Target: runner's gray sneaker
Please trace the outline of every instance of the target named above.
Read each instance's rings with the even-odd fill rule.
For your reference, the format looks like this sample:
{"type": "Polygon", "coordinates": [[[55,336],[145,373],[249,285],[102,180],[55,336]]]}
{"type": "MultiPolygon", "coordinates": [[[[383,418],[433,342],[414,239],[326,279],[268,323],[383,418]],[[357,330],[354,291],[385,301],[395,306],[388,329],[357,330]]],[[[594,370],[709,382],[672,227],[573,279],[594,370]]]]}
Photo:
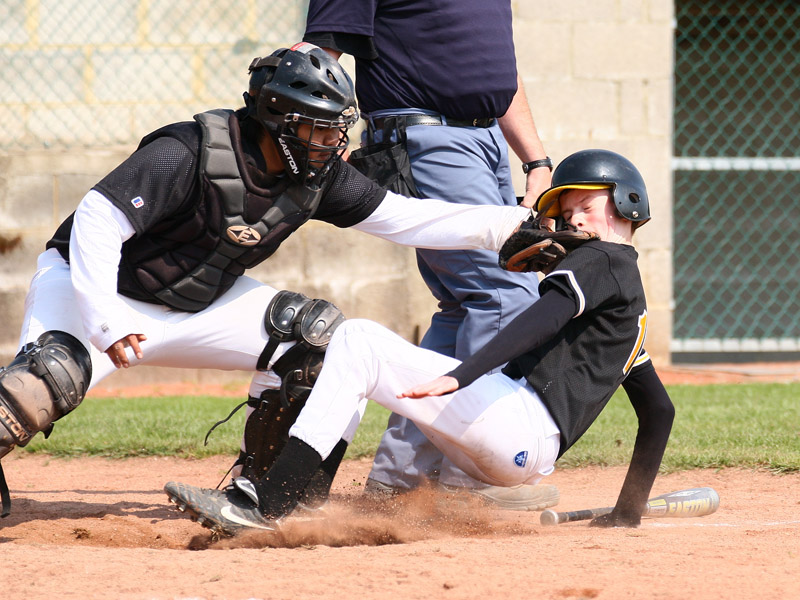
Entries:
{"type": "Polygon", "coordinates": [[[170,482],[165,485],[164,489],[170,500],[180,511],[185,512],[194,520],[217,535],[232,536],[244,530],[259,530],[274,531],[278,529],[277,522],[266,519],[260,512],[256,504],[244,493],[231,485],[222,490],[201,488],[177,482],[170,482]]]}

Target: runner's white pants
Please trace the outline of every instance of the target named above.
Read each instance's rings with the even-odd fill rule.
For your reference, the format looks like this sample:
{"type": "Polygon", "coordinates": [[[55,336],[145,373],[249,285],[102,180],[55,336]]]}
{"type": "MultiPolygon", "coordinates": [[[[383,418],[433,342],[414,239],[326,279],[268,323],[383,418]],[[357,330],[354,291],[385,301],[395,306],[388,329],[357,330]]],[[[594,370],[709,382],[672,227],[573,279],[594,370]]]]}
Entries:
{"type": "Polygon", "coordinates": [[[506,486],[535,483],[552,472],[559,447],[560,436],[557,427],[536,393],[523,380],[515,381],[502,374],[484,375],[467,387],[445,396],[418,399],[396,398],[397,394],[449,372],[459,364],[458,360],[413,345],[379,324],[361,319],[353,319],[345,322],[336,330],[328,347],[324,366],[308,400],[289,434],[304,441],[326,458],[348,427],[354,414],[367,398],[413,421],[426,436],[455,464],[472,477],[491,485],[506,486]]]}

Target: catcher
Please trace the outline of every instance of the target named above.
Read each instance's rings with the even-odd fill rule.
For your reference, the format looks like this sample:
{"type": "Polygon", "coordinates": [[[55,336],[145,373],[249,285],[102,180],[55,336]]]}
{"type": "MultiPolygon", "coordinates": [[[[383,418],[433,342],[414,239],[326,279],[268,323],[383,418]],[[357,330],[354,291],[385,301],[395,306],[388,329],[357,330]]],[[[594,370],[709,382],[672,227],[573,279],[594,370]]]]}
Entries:
{"type": "Polygon", "coordinates": [[[536,201],[542,217],[561,219],[583,233],[553,235],[530,224],[510,238],[500,260],[523,269],[526,261],[550,271],[540,284],[541,299],[528,308],[483,348],[463,362],[412,345],[376,323],[364,320],[345,321],[333,334],[319,378],[290,432],[288,443],[265,475],[257,478],[238,477],[224,490],[209,490],[172,482],[164,487],[172,502],[218,534],[233,534],[244,528],[274,529],[295,507],[318,467],[337,444],[358,406],[367,397],[414,422],[445,455],[472,477],[498,487],[535,483],[553,471],[554,464],[586,431],[621,384],[626,391],[640,422],[629,470],[613,511],[590,522],[594,526],[638,526],[670,434],[674,408],[644,348],[647,308],[632,241],[633,231],[650,219],[648,197],[641,175],[626,158],[605,150],[585,150],[567,157],[553,173],[552,186],[536,201]],[[552,255],[557,264],[551,269],[543,251],[563,242],[575,248],[569,253],[564,246],[552,255]],[[502,373],[486,375],[488,370],[508,362],[502,373]],[[520,250],[529,241],[538,249],[520,250]]]}
{"type": "MultiPolygon", "coordinates": [[[[273,288],[246,276],[245,271],[272,257],[283,241],[311,218],[342,228],[349,227],[407,246],[452,249],[498,249],[530,211],[520,207],[465,206],[402,197],[378,187],[341,159],[349,130],[358,120],[353,82],[335,59],[314,44],[301,43],[252,60],[244,107],[237,110],[213,110],[196,115],[193,121],[170,124],[144,137],[136,151],[93,187],[59,228],[40,257],[27,299],[18,356],[0,372],[0,460],[17,445],[24,446],[38,432],[49,434],[55,421],[77,408],[90,388],[117,369],[145,364],[169,367],[238,370],[253,373],[243,445],[237,466],[253,479],[261,475],[282,443],[321,366],[329,336],[344,317],[331,302],[273,288]]],[[[314,488],[322,499],[351,436],[345,432],[318,470],[314,488]]],[[[10,497],[0,468],[3,515],[9,512],[10,497]]]]}

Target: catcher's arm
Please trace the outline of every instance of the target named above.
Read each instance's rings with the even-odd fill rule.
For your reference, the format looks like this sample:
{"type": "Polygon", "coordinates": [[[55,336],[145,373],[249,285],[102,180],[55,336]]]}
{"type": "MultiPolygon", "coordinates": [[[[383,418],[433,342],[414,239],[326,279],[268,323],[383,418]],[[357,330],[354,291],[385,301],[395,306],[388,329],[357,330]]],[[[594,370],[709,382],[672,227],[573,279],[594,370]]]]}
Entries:
{"type": "Polygon", "coordinates": [[[522,223],[516,232],[511,235],[502,246],[499,255],[499,264],[503,269],[516,272],[537,272],[550,273],[570,251],[590,240],[599,239],[597,234],[579,230],[568,223],[564,223],[561,228],[555,231],[545,226],[541,217],[537,216],[522,223]]]}

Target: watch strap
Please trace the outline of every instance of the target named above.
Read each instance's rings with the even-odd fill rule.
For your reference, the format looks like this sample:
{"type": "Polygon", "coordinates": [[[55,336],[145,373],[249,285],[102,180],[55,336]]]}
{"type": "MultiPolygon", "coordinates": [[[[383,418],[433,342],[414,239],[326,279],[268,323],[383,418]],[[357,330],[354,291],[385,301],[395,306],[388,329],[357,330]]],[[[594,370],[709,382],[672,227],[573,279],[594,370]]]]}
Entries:
{"type": "Polygon", "coordinates": [[[551,157],[545,157],[547,158],[523,163],[522,166],[523,172],[527,174],[531,170],[543,167],[547,167],[552,173],[553,167],[553,163],[551,157]]]}

